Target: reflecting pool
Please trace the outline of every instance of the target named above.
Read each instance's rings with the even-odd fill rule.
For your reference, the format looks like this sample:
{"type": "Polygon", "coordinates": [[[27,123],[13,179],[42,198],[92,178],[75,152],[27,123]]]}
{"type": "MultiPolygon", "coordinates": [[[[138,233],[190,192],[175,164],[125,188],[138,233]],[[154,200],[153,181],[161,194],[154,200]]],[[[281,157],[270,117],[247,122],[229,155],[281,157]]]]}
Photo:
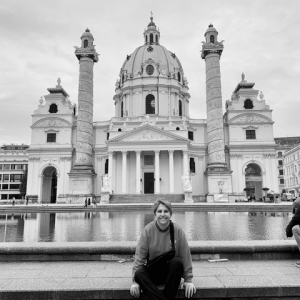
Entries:
{"type": "MultiPolygon", "coordinates": [[[[149,212],[136,211],[130,212],[125,211],[121,212],[101,212],[97,211],[93,212],[87,212],[53,213],[28,213],[0,214],[0,242],[76,242],[99,241],[137,241],[144,226],[153,220],[153,214],[149,212]]],[[[285,235],[285,228],[292,217],[292,213],[282,212],[187,212],[175,211],[172,216],[172,220],[181,225],[186,233],[188,240],[192,241],[205,240],[216,240],[220,241],[239,240],[278,240],[287,239],[285,235]]]]}

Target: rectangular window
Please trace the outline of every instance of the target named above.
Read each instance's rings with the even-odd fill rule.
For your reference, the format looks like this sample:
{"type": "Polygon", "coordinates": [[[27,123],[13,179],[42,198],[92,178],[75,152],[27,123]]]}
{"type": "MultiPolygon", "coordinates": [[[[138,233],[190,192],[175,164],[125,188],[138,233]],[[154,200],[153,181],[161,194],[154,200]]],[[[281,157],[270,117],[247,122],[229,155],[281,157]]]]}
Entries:
{"type": "Polygon", "coordinates": [[[108,174],[109,165],[109,161],[107,158],[105,161],[105,174],[108,174]]]}
{"type": "Polygon", "coordinates": [[[56,133],[47,133],[47,143],[55,143],[56,141],[56,133]]]}
{"type": "Polygon", "coordinates": [[[8,194],[2,194],[1,197],[2,200],[4,200],[8,199],[8,194]]]}
{"type": "Polygon", "coordinates": [[[282,160],[279,160],[278,163],[280,166],[284,164],[283,163],[282,160]]]}
{"type": "Polygon", "coordinates": [[[255,130],[246,130],[246,139],[256,139],[256,134],[255,130]]]}
{"type": "Polygon", "coordinates": [[[192,131],[188,131],[188,139],[193,141],[194,140],[194,136],[192,131]]]}
{"type": "Polygon", "coordinates": [[[10,165],[9,164],[5,164],[4,166],[3,164],[3,169],[5,170],[9,170],[10,169],[10,165]]]}
{"type": "Polygon", "coordinates": [[[283,175],[283,170],[279,170],[279,175],[283,175]]]}
{"type": "Polygon", "coordinates": [[[16,164],[16,169],[19,170],[21,170],[23,165],[19,164],[17,166],[16,164]]]}
{"type": "Polygon", "coordinates": [[[2,186],[2,190],[8,190],[8,184],[3,184],[2,186]]]}
{"type": "Polygon", "coordinates": [[[0,170],[2,170],[3,166],[4,165],[0,164],[0,170]]]}
{"type": "Polygon", "coordinates": [[[11,169],[13,170],[16,169],[16,165],[12,164],[14,165],[11,165],[11,169]]]}
{"type": "Polygon", "coordinates": [[[9,175],[7,174],[3,174],[3,182],[8,182],[9,180],[9,175]]]}
{"type": "Polygon", "coordinates": [[[2,180],[2,174],[0,174],[0,183],[2,180]]]}
{"type": "Polygon", "coordinates": [[[10,182],[17,182],[21,180],[21,176],[23,175],[19,174],[11,174],[10,177],[10,182]]]}
{"type": "Polygon", "coordinates": [[[15,190],[19,189],[19,186],[21,185],[17,184],[10,184],[10,189],[15,190]]]}
{"type": "Polygon", "coordinates": [[[280,179],[280,184],[284,184],[284,179],[280,179]]]}

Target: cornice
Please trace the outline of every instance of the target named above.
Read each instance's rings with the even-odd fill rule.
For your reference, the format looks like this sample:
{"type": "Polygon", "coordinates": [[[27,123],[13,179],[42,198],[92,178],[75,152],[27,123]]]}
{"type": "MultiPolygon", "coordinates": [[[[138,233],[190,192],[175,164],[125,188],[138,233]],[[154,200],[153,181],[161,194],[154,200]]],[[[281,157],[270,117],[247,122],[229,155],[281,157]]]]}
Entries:
{"type": "Polygon", "coordinates": [[[229,149],[257,149],[261,148],[266,149],[274,149],[274,152],[276,147],[275,143],[274,145],[265,145],[261,144],[257,145],[245,144],[241,145],[226,145],[225,147],[229,149]]]}
{"type": "Polygon", "coordinates": [[[28,155],[36,153],[55,152],[70,152],[72,153],[74,149],[73,147],[58,148],[46,147],[41,147],[37,148],[28,148],[27,151],[28,155]]]}

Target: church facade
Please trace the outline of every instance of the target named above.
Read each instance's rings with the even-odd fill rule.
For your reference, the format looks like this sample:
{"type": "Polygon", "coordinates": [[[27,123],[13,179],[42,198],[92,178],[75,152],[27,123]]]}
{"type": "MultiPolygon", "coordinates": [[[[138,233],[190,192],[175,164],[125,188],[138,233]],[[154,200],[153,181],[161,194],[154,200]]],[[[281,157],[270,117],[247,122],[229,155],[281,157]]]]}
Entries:
{"type": "Polygon", "coordinates": [[[160,34],[152,18],[144,34],[144,42],[132,54],[127,56],[122,66],[116,83],[114,96],[115,114],[111,119],[104,121],[93,121],[93,69],[98,61],[98,55],[93,44],[94,39],[88,28],[81,37],[81,47],[76,47],[75,54],[79,62],[79,76],[78,105],[71,103],[69,96],[62,86],[60,79],[55,87],[48,89],[49,94],[41,98],[38,106],[32,116],[32,127],[31,142],[27,151],[29,160],[28,169],[27,197],[42,203],[83,203],[86,198],[94,198],[102,202],[108,202],[117,197],[143,197],[140,195],[167,196],[189,202],[197,201],[220,202],[232,202],[243,199],[248,195],[254,195],[257,199],[263,196],[262,188],[266,187],[278,193],[278,183],[276,153],[276,146],[273,135],[272,111],[265,101],[263,94],[253,88],[255,83],[246,82],[244,74],[234,90],[230,100],[226,101],[224,114],[222,99],[220,61],[224,47],[223,42],[218,42],[218,31],[211,25],[207,29],[201,55],[206,68],[206,93],[207,119],[192,119],[189,115],[189,104],[192,100],[183,68],[177,56],[160,44],[160,34]],[[54,190],[54,181],[58,183],[54,190]]]}

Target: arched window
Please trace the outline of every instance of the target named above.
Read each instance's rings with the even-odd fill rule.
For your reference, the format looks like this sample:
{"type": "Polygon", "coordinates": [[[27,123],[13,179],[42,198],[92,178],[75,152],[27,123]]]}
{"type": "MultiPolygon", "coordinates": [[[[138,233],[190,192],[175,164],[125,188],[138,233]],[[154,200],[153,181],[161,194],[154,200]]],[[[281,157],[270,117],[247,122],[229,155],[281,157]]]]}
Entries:
{"type": "Polygon", "coordinates": [[[151,32],[150,37],[150,43],[153,43],[153,34],[151,32]]]}
{"type": "Polygon", "coordinates": [[[183,101],[179,100],[179,109],[178,107],[179,111],[179,116],[182,116],[182,102],[183,101]]]}
{"type": "Polygon", "coordinates": [[[121,103],[121,117],[123,117],[123,100],[121,103]]]}
{"type": "Polygon", "coordinates": [[[211,43],[215,43],[215,38],[212,34],[210,37],[210,41],[211,43]]]}
{"type": "Polygon", "coordinates": [[[158,36],[156,34],[156,43],[158,43],[158,36]]]}
{"type": "Polygon", "coordinates": [[[148,41],[148,36],[146,34],[146,44],[148,41]]]}
{"type": "Polygon", "coordinates": [[[146,114],[155,114],[155,97],[151,94],[150,94],[146,96],[146,114]]]}
{"type": "Polygon", "coordinates": [[[244,108],[247,109],[253,109],[254,105],[253,107],[253,103],[252,100],[248,99],[246,99],[244,103],[244,108]]]}
{"type": "Polygon", "coordinates": [[[179,71],[178,74],[178,81],[181,82],[181,75],[179,71]]]}
{"type": "Polygon", "coordinates": [[[282,152],[278,152],[278,157],[282,157],[282,152]]]}
{"type": "Polygon", "coordinates": [[[190,171],[191,173],[195,173],[196,169],[195,171],[195,162],[194,158],[190,158],[189,164],[190,166],[190,171]]]}
{"type": "Polygon", "coordinates": [[[57,105],[55,104],[51,104],[50,107],[49,112],[52,113],[57,113],[58,109],[57,110],[57,105]]]}
{"type": "Polygon", "coordinates": [[[84,48],[87,48],[88,46],[88,40],[84,40],[84,48]]]}

